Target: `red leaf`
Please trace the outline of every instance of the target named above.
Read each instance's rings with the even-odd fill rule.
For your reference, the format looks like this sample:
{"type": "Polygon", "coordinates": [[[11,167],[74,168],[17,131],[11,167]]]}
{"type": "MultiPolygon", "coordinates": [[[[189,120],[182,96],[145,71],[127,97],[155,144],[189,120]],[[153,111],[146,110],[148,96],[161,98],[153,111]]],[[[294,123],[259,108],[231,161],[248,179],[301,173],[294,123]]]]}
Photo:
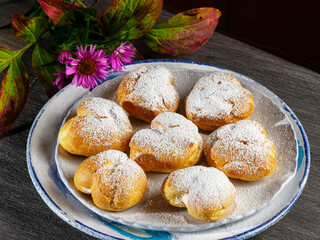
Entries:
{"type": "Polygon", "coordinates": [[[39,17],[28,18],[26,17],[22,14],[16,11],[15,11],[12,16],[12,29],[15,36],[21,36],[25,39],[31,42],[36,42],[38,39],[43,33],[43,32],[47,30],[47,21],[45,18],[39,17]]]}
{"type": "Polygon", "coordinates": [[[28,21],[29,23],[30,19],[26,17],[22,14],[16,11],[15,11],[12,16],[12,26],[13,34],[17,37],[22,35],[27,29],[28,21]]]}
{"type": "Polygon", "coordinates": [[[2,134],[8,130],[14,122],[24,107],[26,103],[29,92],[29,80],[26,72],[25,67],[21,60],[21,55],[20,55],[13,59],[7,72],[3,79],[1,88],[0,93],[0,134],[2,134]]]}
{"type": "Polygon", "coordinates": [[[59,21],[60,19],[63,15],[65,13],[68,11],[76,9],[82,9],[82,8],[76,5],[62,1],[63,0],[38,0],[41,6],[44,11],[53,22],[56,25],[59,21]]]}
{"type": "Polygon", "coordinates": [[[168,21],[154,27],[145,35],[143,39],[150,48],[155,51],[165,55],[174,56],[191,53],[201,47],[212,35],[218,23],[218,20],[222,13],[218,9],[212,8],[197,8],[180,13],[168,20],[168,21]]]}

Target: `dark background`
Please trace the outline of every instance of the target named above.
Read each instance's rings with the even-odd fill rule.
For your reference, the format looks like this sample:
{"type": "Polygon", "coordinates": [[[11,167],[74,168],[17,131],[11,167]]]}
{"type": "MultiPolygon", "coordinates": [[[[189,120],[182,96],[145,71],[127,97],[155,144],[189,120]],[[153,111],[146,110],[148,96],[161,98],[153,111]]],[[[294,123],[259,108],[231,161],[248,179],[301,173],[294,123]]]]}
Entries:
{"type": "Polygon", "coordinates": [[[222,12],[216,31],[237,39],[264,50],[287,60],[306,67],[315,71],[320,72],[320,1],[312,0],[270,0],[266,1],[252,0],[164,0],[164,8],[170,11],[177,13],[186,10],[199,7],[214,7],[218,9],[222,12]]]}
{"type": "MultiPolygon", "coordinates": [[[[320,73],[320,1],[316,0],[270,0],[266,1],[252,0],[164,0],[164,9],[177,13],[194,8],[203,7],[214,7],[218,9],[222,12],[216,31],[256,47],[287,60],[320,73]]],[[[0,0],[0,8],[13,4],[17,11],[26,12],[20,10],[25,9],[23,2],[30,6],[31,0],[0,0]]],[[[12,12],[8,12],[5,16],[1,16],[0,26],[10,23],[12,12]]],[[[95,2],[106,2],[97,0],[95,2]]],[[[84,1],[85,3],[90,1],[84,1]]]]}

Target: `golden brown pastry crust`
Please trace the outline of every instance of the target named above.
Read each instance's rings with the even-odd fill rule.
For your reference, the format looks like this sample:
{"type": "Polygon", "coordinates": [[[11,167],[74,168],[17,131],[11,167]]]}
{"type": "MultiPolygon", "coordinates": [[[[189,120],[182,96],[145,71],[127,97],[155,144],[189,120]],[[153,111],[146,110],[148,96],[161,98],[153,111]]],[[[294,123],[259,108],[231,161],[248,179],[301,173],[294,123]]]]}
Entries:
{"type": "Polygon", "coordinates": [[[179,97],[177,91],[173,86],[174,80],[173,76],[169,70],[161,66],[155,67],[149,67],[145,66],[139,68],[132,72],[126,75],[120,84],[117,93],[117,97],[122,107],[131,115],[150,123],[158,114],[165,112],[176,112],[179,104],[179,97]]]}
{"type": "Polygon", "coordinates": [[[233,124],[229,124],[219,128],[208,136],[204,145],[204,151],[208,164],[217,168],[225,173],[229,177],[249,181],[253,181],[258,180],[270,174],[276,168],[276,149],[272,142],[268,140],[264,128],[257,122],[249,120],[243,120],[233,124]]]}
{"type": "Polygon", "coordinates": [[[236,194],[235,188],[224,173],[213,167],[195,166],[178,170],[171,173],[164,181],[162,185],[162,195],[170,205],[178,207],[186,207],[189,214],[196,219],[203,221],[214,221],[220,218],[225,212],[228,206],[232,204],[235,198],[236,194]]]}
{"type": "Polygon", "coordinates": [[[121,107],[112,101],[96,97],[84,100],[77,108],[77,116],[72,118],[65,123],[59,132],[58,138],[59,142],[64,149],[73,154],[88,156],[91,156],[99,153],[99,152],[111,149],[125,151],[133,134],[133,130],[130,122],[126,114],[121,107]]]}
{"type": "Polygon", "coordinates": [[[254,99],[249,90],[242,88],[242,86],[238,79],[228,73],[220,72],[215,72],[202,78],[196,83],[186,99],[185,105],[187,118],[192,121],[201,129],[207,131],[212,131],[226,124],[236,122],[240,120],[249,119],[254,109],[254,99]]]}
{"type": "Polygon", "coordinates": [[[93,201],[98,208],[109,211],[121,211],[131,207],[138,203],[144,197],[147,187],[147,178],[140,166],[130,159],[122,152],[114,150],[108,150],[88,158],[81,163],[76,172],[74,178],[74,182],[77,189],[82,192],[87,194],[91,194],[93,201]]]}
{"type": "Polygon", "coordinates": [[[167,112],[159,115],[151,122],[151,129],[144,129],[135,133],[130,142],[130,158],[137,162],[145,171],[167,172],[171,172],[177,169],[188,167],[197,163],[201,156],[203,140],[198,132],[198,128],[190,121],[181,115],[176,113],[167,112]]]}

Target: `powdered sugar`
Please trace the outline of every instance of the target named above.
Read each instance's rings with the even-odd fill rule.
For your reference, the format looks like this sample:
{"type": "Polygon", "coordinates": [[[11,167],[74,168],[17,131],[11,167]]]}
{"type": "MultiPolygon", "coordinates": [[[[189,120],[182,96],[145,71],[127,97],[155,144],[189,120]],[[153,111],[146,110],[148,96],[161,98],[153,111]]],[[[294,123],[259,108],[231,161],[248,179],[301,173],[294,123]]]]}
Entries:
{"type": "Polygon", "coordinates": [[[268,168],[268,159],[267,157],[271,150],[270,150],[273,146],[271,142],[266,138],[265,131],[259,123],[249,120],[243,120],[233,124],[229,124],[219,128],[209,136],[206,142],[206,148],[208,148],[217,155],[219,155],[219,160],[224,162],[218,165],[231,172],[237,172],[242,174],[240,175],[255,175],[263,169],[268,168]]]}
{"type": "Polygon", "coordinates": [[[186,103],[186,110],[189,114],[196,115],[199,117],[206,117],[216,119],[222,119],[232,114],[234,116],[241,116],[246,110],[245,105],[247,100],[247,96],[252,94],[249,91],[241,87],[241,84],[236,78],[229,74],[221,72],[215,72],[201,78],[195,85],[187,98],[186,103]]]}
{"type": "Polygon", "coordinates": [[[131,131],[132,127],[127,115],[121,107],[114,102],[109,100],[97,97],[92,97],[94,98],[89,98],[82,102],[79,106],[81,109],[80,113],[87,115],[93,115],[95,117],[90,117],[88,116],[88,120],[91,120],[91,122],[87,121],[84,122],[80,125],[87,129],[81,129],[81,131],[85,131],[87,133],[94,132],[94,140],[100,142],[100,137],[103,138],[106,134],[110,136],[110,132],[116,132],[120,138],[127,135],[128,131],[131,131]]]}
{"type": "MultiPolygon", "coordinates": [[[[139,165],[135,162],[127,157],[125,153],[115,150],[107,150],[89,158],[84,161],[90,161],[86,164],[91,168],[91,171],[98,177],[99,185],[101,187],[100,191],[105,192],[106,190],[108,197],[111,192],[111,199],[115,199],[120,198],[116,201],[123,201],[127,198],[134,194],[135,189],[139,189],[140,184],[139,182],[140,180],[144,181],[145,174],[139,165]]],[[[86,193],[91,193],[91,189],[87,189],[86,193]]],[[[79,174],[86,174],[84,170],[84,172],[79,174]]]]}
{"type": "Polygon", "coordinates": [[[113,193],[113,198],[117,198],[116,194],[120,196],[121,201],[125,200],[128,197],[130,197],[129,193],[131,193],[140,185],[136,183],[141,177],[144,173],[137,163],[127,158],[127,161],[123,161],[123,159],[118,162],[114,162],[111,164],[104,164],[97,172],[100,177],[100,183],[107,187],[110,192],[113,193]]]}
{"type": "Polygon", "coordinates": [[[94,156],[93,155],[94,160],[93,164],[97,164],[99,166],[104,165],[102,164],[107,163],[111,165],[116,163],[123,162],[127,162],[129,159],[125,153],[115,150],[106,150],[108,151],[104,151],[94,156]]]}
{"type": "MultiPolygon", "coordinates": [[[[196,149],[200,142],[202,146],[202,139],[200,135],[196,126],[190,121],[181,115],[176,113],[167,112],[159,115],[152,121],[151,125],[151,129],[145,129],[141,130],[134,134],[132,138],[130,144],[130,148],[134,144],[139,146],[139,148],[144,154],[148,153],[160,158],[164,155],[167,155],[173,157],[181,156],[183,157],[190,151],[190,147],[196,149]]],[[[134,159],[139,156],[139,152],[136,156],[130,156],[134,159]]]]}
{"type": "MultiPolygon", "coordinates": [[[[224,173],[215,168],[211,167],[198,166],[194,166],[185,169],[181,169],[176,171],[170,175],[168,179],[174,187],[177,192],[183,193],[182,200],[185,206],[194,205],[200,206],[206,209],[213,209],[220,205],[223,208],[227,207],[227,202],[232,199],[235,194],[235,188],[224,173]]],[[[181,201],[179,198],[177,201],[181,201]]]]}
{"type": "Polygon", "coordinates": [[[154,110],[164,111],[171,105],[175,104],[175,102],[179,100],[178,94],[172,84],[173,78],[171,72],[167,68],[160,66],[150,68],[145,66],[130,73],[128,77],[132,79],[136,79],[135,81],[131,81],[127,90],[131,93],[127,95],[127,101],[133,100],[137,104],[145,107],[149,109],[154,110]]]}
{"type": "Polygon", "coordinates": [[[77,135],[86,139],[86,143],[93,146],[97,144],[109,145],[111,140],[115,135],[115,131],[113,130],[117,127],[116,126],[114,122],[111,118],[97,118],[97,117],[93,115],[85,116],[87,115],[83,115],[73,119],[72,126],[72,127],[77,129],[77,135]]]}

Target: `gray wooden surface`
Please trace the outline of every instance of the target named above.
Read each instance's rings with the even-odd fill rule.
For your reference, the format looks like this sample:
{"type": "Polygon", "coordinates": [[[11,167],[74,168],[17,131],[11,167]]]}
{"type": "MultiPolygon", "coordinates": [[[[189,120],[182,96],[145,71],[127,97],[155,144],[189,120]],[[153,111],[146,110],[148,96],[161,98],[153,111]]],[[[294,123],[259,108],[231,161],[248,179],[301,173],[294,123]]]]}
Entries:
{"type": "MultiPolygon", "coordinates": [[[[290,212],[276,224],[251,239],[320,239],[320,192],[319,176],[320,164],[320,126],[319,122],[320,112],[320,75],[314,72],[271,55],[218,33],[214,33],[213,37],[199,50],[189,55],[177,57],[177,59],[197,61],[223,67],[243,74],[261,83],[275,93],[290,106],[302,123],[309,138],[311,151],[311,170],[307,184],[302,194],[290,212]]],[[[28,133],[33,120],[40,109],[48,100],[42,87],[37,81],[31,84],[31,90],[27,104],[22,113],[8,133],[0,137],[0,239],[93,239],[93,238],[73,228],[56,216],[42,200],[32,183],[28,173],[25,154],[28,133]]],[[[0,25],[6,23],[15,9],[23,12],[31,6],[33,0],[17,1],[6,1],[0,0],[0,25]]],[[[25,42],[14,37],[10,30],[0,30],[0,44],[17,50],[25,42]]],[[[146,58],[166,58],[152,52],[142,44],[138,42],[142,55],[146,58]]],[[[31,69],[31,53],[27,52],[25,59],[27,69],[31,69]]],[[[163,10],[160,21],[164,20],[173,15],[163,10]]],[[[96,1],[96,6],[101,9],[108,5],[102,1],[96,1]]],[[[35,77],[30,70],[29,75],[31,80],[35,77]]]]}

